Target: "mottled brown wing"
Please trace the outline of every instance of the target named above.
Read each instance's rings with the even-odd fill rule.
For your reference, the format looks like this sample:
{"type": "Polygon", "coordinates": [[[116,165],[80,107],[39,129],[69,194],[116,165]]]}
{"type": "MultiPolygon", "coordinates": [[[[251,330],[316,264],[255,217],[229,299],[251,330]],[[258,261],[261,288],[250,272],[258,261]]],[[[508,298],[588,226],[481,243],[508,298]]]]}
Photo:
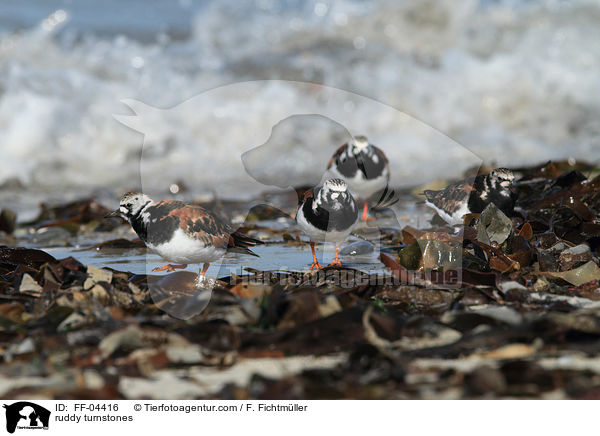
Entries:
{"type": "Polygon", "coordinates": [[[210,245],[223,248],[228,246],[230,235],[233,231],[228,225],[223,222],[211,212],[200,206],[182,203],[170,200],[166,200],[157,204],[162,205],[184,204],[184,207],[174,208],[169,212],[169,216],[175,217],[179,219],[179,225],[189,237],[196,239],[210,245]]]}
{"type": "Polygon", "coordinates": [[[443,190],[435,191],[427,190],[423,192],[429,202],[451,214],[458,210],[474,189],[473,186],[473,179],[453,183],[443,190]]]}
{"type": "Polygon", "coordinates": [[[314,190],[315,189],[311,188],[307,190],[306,190],[303,196],[301,204],[302,203],[304,203],[307,199],[312,198],[314,198],[314,190]]]}
{"type": "Polygon", "coordinates": [[[201,241],[206,244],[221,248],[226,248],[245,253],[255,255],[247,248],[256,245],[263,244],[263,242],[250,237],[240,232],[233,229],[210,211],[200,206],[167,200],[157,204],[170,208],[169,216],[179,219],[179,225],[189,237],[201,241]]]}
{"type": "Polygon", "coordinates": [[[311,198],[314,198],[314,188],[308,188],[302,193],[298,192],[299,196],[298,207],[296,211],[296,216],[300,209],[307,200],[311,198]]]}
{"type": "Polygon", "coordinates": [[[389,165],[389,162],[385,154],[380,148],[376,147],[374,147],[376,153],[381,160],[387,164],[385,165],[389,165]]]}
{"type": "Polygon", "coordinates": [[[327,169],[330,169],[334,162],[338,159],[345,149],[347,145],[346,143],[338,148],[329,161],[327,167],[327,169]]]}

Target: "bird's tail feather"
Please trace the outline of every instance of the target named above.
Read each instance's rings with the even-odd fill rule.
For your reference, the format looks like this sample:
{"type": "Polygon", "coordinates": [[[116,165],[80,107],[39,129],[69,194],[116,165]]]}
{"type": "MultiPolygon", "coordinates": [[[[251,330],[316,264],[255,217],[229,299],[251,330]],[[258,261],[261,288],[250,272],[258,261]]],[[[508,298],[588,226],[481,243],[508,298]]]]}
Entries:
{"type": "Polygon", "coordinates": [[[384,209],[391,206],[399,201],[399,195],[392,189],[387,185],[383,190],[378,193],[378,197],[375,203],[371,208],[375,210],[379,210],[384,209]]]}
{"type": "Polygon", "coordinates": [[[249,249],[250,248],[244,247],[237,247],[233,246],[235,247],[229,247],[228,250],[229,252],[233,252],[237,253],[250,255],[256,257],[260,257],[260,256],[249,249]]]}
{"type": "Polygon", "coordinates": [[[230,236],[230,241],[228,249],[229,251],[252,255],[258,257],[258,255],[252,252],[249,248],[255,246],[264,244],[264,242],[253,238],[238,231],[234,231],[230,236]]]}

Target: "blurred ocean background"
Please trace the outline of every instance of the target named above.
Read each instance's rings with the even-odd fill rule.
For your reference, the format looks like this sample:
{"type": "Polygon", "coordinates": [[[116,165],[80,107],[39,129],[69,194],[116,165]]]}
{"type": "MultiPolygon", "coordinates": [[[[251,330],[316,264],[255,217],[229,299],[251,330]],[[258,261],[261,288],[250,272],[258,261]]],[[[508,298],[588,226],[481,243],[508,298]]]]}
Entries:
{"type": "MultiPolygon", "coordinates": [[[[472,164],[460,149],[466,149],[482,161],[499,165],[524,165],[554,159],[576,158],[596,162],[600,159],[600,3],[596,0],[559,1],[553,0],[492,1],[488,0],[291,1],[95,0],[1,0],[0,5],[0,184],[11,201],[23,200],[23,192],[41,193],[52,198],[72,193],[123,190],[140,185],[140,155],[166,186],[180,179],[194,192],[218,192],[230,195],[248,190],[247,175],[239,175],[241,153],[259,145],[247,140],[244,132],[211,123],[207,113],[228,110],[222,95],[196,97],[216,87],[254,80],[275,79],[317,83],[357,94],[392,107],[424,126],[400,137],[374,113],[354,107],[352,101],[339,104],[364,122],[354,134],[367,134],[391,156],[394,183],[406,186],[457,175],[472,164]],[[149,106],[166,109],[193,98],[199,103],[182,105],[175,116],[155,119],[153,153],[141,153],[145,137],[116,120],[114,114],[132,115],[122,99],[139,100],[149,106]],[[210,138],[226,138],[225,145],[212,143],[210,138]],[[452,145],[445,148],[441,135],[452,145]]],[[[302,123],[289,134],[275,159],[262,158],[268,172],[301,183],[320,177],[329,155],[340,145],[344,135],[324,122],[302,123]],[[308,162],[309,157],[319,156],[320,162],[308,162]]],[[[245,116],[253,123],[260,123],[264,113],[280,108],[283,114],[306,98],[306,89],[279,80],[247,105],[245,116]]]]}

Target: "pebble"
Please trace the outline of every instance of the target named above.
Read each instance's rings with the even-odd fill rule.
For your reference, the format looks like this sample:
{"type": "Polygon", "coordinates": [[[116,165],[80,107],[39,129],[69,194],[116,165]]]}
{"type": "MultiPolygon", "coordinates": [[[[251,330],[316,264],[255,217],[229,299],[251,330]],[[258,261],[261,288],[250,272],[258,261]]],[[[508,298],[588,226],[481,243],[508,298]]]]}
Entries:
{"type": "Polygon", "coordinates": [[[543,277],[539,277],[533,286],[533,290],[536,292],[546,292],[550,289],[550,285],[548,281],[543,277]]]}
{"type": "Polygon", "coordinates": [[[325,299],[323,303],[319,305],[318,310],[319,308],[319,313],[321,317],[326,317],[338,312],[342,311],[342,308],[337,298],[332,295],[328,295],[325,299]]]}
{"type": "Polygon", "coordinates": [[[345,256],[356,256],[369,254],[374,252],[374,245],[367,241],[357,241],[346,246],[340,250],[340,255],[345,256]]]}
{"type": "Polygon", "coordinates": [[[23,274],[21,283],[19,288],[19,292],[23,292],[40,293],[42,292],[42,288],[28,273],[23,274]]]}
{"type": "Polygon", "coordinates": [[[506,281],[498,284],[498,288],[504,293],[514,289],[523,290],[527,291],[527,288],[521,284],[515,281],[506,281]]]}
{"type": "Polygon", "coordinates": [[[92,266],[87,266],[87,273],[88,277],[85,281],[83,287],[86,290],[92,288],[96,283],[101,282],[111,283],[113,274],[110,270],[96,268],[92,266]]]}
{"type": "Polygon", "coordinates": [[[92,287],[90,291],[92,295],[101,305],[105,306],[109,304],[110,302],[110,296],[106,289],[102,285],[98,284],[96,284],[96,285],[92,287]]]}
{"type": "Polygon", "coordinates": [[[184,364],[188,365],[202,363],[205,357],[201,347],[192,343],[191,345],[184,347],[166,347],[165,352],[167,357],[171,363],[184,364]]]}
{"type": "Polygon", "coordinates": [[[27,338],[22,341],[18,343],[10,345],[4,353],[4,360],[7,362],[11,362],[14,356],[18,355],[31,353],[35,351],[35,343],[32,338],[27,338]]]}
{"type": "Polygon", "coordinates": [[[23,354],[30,353],[35,351],[35,344],[32,338],[27,338],[12,348],[11,351],[14,354],[23,354]]]}

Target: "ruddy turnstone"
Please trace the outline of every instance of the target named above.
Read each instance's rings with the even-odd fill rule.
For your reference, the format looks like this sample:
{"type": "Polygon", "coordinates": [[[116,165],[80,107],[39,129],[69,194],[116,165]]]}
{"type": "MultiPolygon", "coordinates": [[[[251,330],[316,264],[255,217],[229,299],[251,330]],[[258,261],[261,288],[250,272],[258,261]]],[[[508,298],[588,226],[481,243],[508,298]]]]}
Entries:
{"type": "Polygon", "coordinates": [[[362,218],[363,221],[367,220],[368,204],[368,199],[371,195],[384,189],[388,185],[390,177],[390,173],[388,160],[383,151],[369,142],[365,136],[356,136],[353,140],[341,146],[334,154],[330,160],[327,168],[334,177],[343,179],[347,182],[349,189],[359,197],[364,200],[362,218]]]}
{"type": "Polygon", "coordinates": [[[335,258],[330,265],[336,265],[341,266],[338,244],[346,239],[358,220],[358,210],[354,199],[345,181],[341,179],[328,179],[322,185],[309,190],[305,194],[296,214],[296,221],[304,232],[309,236],[313,259],[310,270],[323,268],[318,262],[315,253],[315,241],[335,242],[335,258]]]}
{"type": "Polygon", "coordinates": [[[461,224],[464,216],[471,213],[481,213],[489,203],[494,203],[501,211],[510,216],[513,212],[517,194],[513,191],[514,174],[510,170],[503,168],[498,168],[485,175],[481,175],[451,184],[443,190],[435,191],[428,190],[424,191],[427,205],[436,210],[440,217],[450,225],[461,224]]]}
{"type": "Polygon", "coordinates": [[[186,268],[188,264],[204,264],[200,274],[204,276],[211,262],[220,258],[228,251],[234,251],[251,255],[258,256],[247,248],[264,243],[234,230],[209,211],[199,206],[179,201],[168,200],[155,202],[146,194],[131,192],[124,195],[121,200],[119,209],[110,215],[121,215],[131,224],[134,230],[149,249],[170,262],[177,263],[155,268],[153,272],[165,270],[171,272],[178,268],[186,268]]]}

